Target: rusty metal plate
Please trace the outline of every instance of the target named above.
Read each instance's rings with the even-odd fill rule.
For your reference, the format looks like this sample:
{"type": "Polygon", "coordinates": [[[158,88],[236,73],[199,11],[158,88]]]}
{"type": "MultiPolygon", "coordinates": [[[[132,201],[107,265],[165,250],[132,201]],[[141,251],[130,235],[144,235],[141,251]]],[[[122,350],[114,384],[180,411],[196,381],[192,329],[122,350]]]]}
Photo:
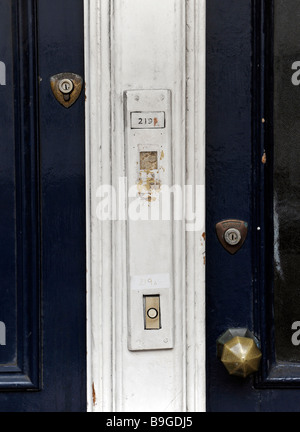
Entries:
{"type": "Polygon", "coordinates": [[[248,232],[248,226],[247,222],[231,219],[233,220],[226,220],[219,222],[216,226],[216,232],[219,240],[222,245],[229,253],[233,255],[239,251],[243,245],[246,239],[248,232]],[[237,236],[236,245],[234,239],[234,234],[236,231],[241,235],[237,236]],[[227,235],[232,233],[232,241],[230,240],[230,236],[227,235]]]}
{"type": "Polygon", "coordinates": [[[52,76],[50,79],[51,88],[54,95],[58,102],[66,108],[70,108],[78,99],[81,93],[83,85],[83,81],[82,77],[76,74],[72,73],[63,73],[52,76]],[[68,80],[72,82],[73,85],[72,90],[68,93],[61,91],[61,85],[62,81],[68,81],[68,80]]]}

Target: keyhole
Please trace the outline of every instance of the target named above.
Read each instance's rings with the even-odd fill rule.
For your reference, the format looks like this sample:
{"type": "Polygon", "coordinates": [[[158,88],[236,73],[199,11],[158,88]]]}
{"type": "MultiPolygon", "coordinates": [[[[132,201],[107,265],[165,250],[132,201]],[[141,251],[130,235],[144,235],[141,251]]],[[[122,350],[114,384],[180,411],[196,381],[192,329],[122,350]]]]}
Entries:
{"type": "Polygon", "coordinates": [[[237,245],[240,241],[241,239],[241,235],[239,231],[234,228],[230,228],[225,234],[225,240],[228,244],[233,246],[237,245]]]}
{"type": "Polygon", "coordinates": [[[59,90],[65,95],[69,96],[69,94],[73,91],[74,85],[72,81],[68,79],[63,79],[59,84],[59,90]]]}

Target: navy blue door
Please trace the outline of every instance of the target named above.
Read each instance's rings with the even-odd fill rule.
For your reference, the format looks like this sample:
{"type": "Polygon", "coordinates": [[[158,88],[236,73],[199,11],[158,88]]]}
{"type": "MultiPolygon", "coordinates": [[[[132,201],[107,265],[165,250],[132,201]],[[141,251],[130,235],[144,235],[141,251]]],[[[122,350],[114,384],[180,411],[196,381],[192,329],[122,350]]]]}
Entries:
{"type": "Polygon", "coordinates": [[[207,411],[299,411],[300,407],[300,214],[300,92],[300,34],[299,25],[300,3],[293,0],[258,1],[254,0],[209,0],[207,6],[207,298],[207,411]],[[246,328],[252,332],[261,345],[262,358],[259,371],[245,378],[230,375],[216,354],[216,340],[229,328],[246,328]],[[216,224],[227,219],[238,219],[248,223],[248,235],[242,248],[235,254],[228,253],[217,238],[216,224]]]}
{"type": "Polygon", "coordinates": [[[0,207],[0,411],[84,411],[86,407],[85,283],[85,142],[84,119],[84,91],[73,106],[67,109],[58,103],[51,91],[50,76],[64,72],[72,72],[84,77],[83,28],[83,0],[0,0],[0,207]]]}

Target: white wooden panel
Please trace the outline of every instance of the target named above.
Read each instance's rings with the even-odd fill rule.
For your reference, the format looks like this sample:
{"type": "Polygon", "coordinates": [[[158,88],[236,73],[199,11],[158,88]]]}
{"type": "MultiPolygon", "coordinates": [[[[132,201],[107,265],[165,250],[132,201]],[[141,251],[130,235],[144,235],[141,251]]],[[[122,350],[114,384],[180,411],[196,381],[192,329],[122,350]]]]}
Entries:
{"type": "MultiPolygon", "coordinates": [[[[116,132],[113,145],[114,152],[121,156],[121,163],[116,170],[124,170],[120,148],[124,150],[124,124],[123,107],[120,101],[124,91],[132,89],[170,89],[174,96],[173,105],[173,117],[174,131],[173,152],[185,138],[185,129],[177,127],[184,124],[184,114],[182,103],[185,90],[184,83],[185,65],[182,61],[185,51],[184,5],[182,1],[166,0],[162,2],[158,0],[126,0],[114,2],[114,8],[113,12],[114,20],[112,37],[113,43],[113,56],[112,54],[114,104],[113,113],[116,132]],[[174,13],[175,6],[180,13],[174,13]]],[[[123,343],[117,350],[120,367],[118,372],[117,403],[116,410],[121,411],[132,411],[137,410],[152,411],[163,410],[180,411],[184,403],[183,380],[182,372],[183,368],[182,346],[183,342],[181,332],[175,334],[175,348],[171,351],[160,351],[133,353],[127,350],[126,330],[128,321],[127,312],[127,291],[116,282],[116,307],[123,310],[123,322],[119,322],[116,333],[123,343]]],[[[176,174],[182,176],[182,162],[176,174]]],[[[177,314],[180,324],[182,315],[180,309],[177,314]]],[[[123,273],[123,280],[127,281],[127,275],[123,273]]],[[[119,268],[118,273],[127,270],[119,268]]],[[[182,296],[182,292],[178,292],[178,296],[182,296]]],[[[179,291],[177,286],[174,291],[179,291]]]]}
{"type": "MultiPolygon", "coordinates": [[[[88,277],[88,409],[96,411],[193,411],[205,409],[205,344],[204,271],[205,261],[204,202],[204,192],[205,56],[205,0],[85,0],[87,105],[87,129],[88,277]],[[117,194],[121,190],[126,172],[126,158],[124,108],[124,91],[136,90],[169,89],[172,94],[172,185],[178,185],[183,191],[185,185],[194,186],[193,197],[198,184],[201,198],[201,213],[197,232],[187,231],[186,220],[175,220],[172,225],[175,334],[173,350],[130,352],[127,345],[128,315],[128,248],[126,220],[100,221],[97,217],[97,207],[99,203],[99,187],[104,184],[113,185],[117,194]]],[[[151,237],[151,230],[143,235],[151,237]]],[[[165,273],[155,266],[157,273],[165,273]]],[[[123,207],[121,214],[127,215],[123,207]]]]}

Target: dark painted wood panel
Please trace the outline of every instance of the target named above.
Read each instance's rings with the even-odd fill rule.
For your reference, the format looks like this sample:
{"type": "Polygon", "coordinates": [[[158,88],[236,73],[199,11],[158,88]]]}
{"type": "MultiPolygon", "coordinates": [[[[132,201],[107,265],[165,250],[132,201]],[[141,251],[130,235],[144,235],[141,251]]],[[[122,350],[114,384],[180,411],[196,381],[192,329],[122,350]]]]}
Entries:
{"type": "Polygon", "coordinates": [[[1,235],[1,315],[0,319],[6,326],[6,345],[0,347],[0,389],[39,389],[40,349],[40,293],[39,215],[38,148],[37,94],[34,90],[37,75],[34,71],[35,61],[35,27],[29,24],[28,14],[34,15],[33,2],[25,2],[1,0],[1,57],[6,66],[6,85],[1,86],[3,114],[0,121],[1,134],[1,164],[0,169],[1,183],[1,214],[0,219],[1,235]]]}
{"type": "Polygon", "coordinates": [[[252,120],[251,116],[252,108],[252,1],[225,0],[221,2],[212,0],[207,3],[207,187],[207,368],[208,378],[207,405],[209,411],[249,410],[257,403],[259,395],[252,391],[252,379],[243,380],[229,376],[216,354],[216,339],[229,328],[246,327],[253,330],[253,319],[252,252],[252,189],[252,120]],[[217,238],[215,229],[216,223],[226,219],[239,219],[247,222],[249,226],[249,234],[243,247],[234,257],[224,250],[217,238]]]}
{"type": "MultiPolygon", "coordinates": [[[[274,324],[280,327],[280,321],[274,322],[274,237],[273,210],[274,140],[281,138],[278,134],[279,123],[274,124],[274,75],[275,71],[273,59],[274,38],[273,1],[226,1],[222,2],[211,0],[207,5],[207,405],[208,411],[279,411],[298,412],[300,403],[299,366],[294,362],[280,362],[277,356],[274,336],[275,330],[274,324]],[[259,373],[244,380],[230,376],[216,356],[216,340],[220,334],[231,327],[248,327],[260,340],[263,357],[259,373]],[[238,218],[248,222],[250,230],[243,248],[233,257],[225,252],[216,239],[215,224],[225,218],[238,218]]],[[[287,114],[282,103],[284,98],[277,98],[277,110],[281,109],[281,117],[287,114]]],[[[285,32],[290,27],[287,19],[281,30],[285,32]]],[[[295,110],[290,113],[288,121],[296,114],[295,110]]],[[[283,82],[288,76],[287,70],[282,76],[283,82]]],[[[290,52],[291,47],[287,46],[285,52],[290,52]]]]}
{"type": "Polygon", "coordinates": [[[0,86],[1,109],[0,128],[0,192],[1,196],[0,229],[1,250],[0,271],[1,283],[0,290],[3,301],[0,305],[0,321],[7,323],[7,346],[0,346],[0,411],[86,411],[86,294],[85,279],[86,275],[85,254],[85,103],[84,90],[76,103],[68,110],[61,106],[53,96],[50,85],[50,76],[63,72],[74,72],[84,77],[84,51],[83,0],[48,1],[44,0],[0,0],[0,60],[7,64],[7,86],[0,86]],[[15,362],[19,370],[8,373],[7,364],[15,362]]]}

